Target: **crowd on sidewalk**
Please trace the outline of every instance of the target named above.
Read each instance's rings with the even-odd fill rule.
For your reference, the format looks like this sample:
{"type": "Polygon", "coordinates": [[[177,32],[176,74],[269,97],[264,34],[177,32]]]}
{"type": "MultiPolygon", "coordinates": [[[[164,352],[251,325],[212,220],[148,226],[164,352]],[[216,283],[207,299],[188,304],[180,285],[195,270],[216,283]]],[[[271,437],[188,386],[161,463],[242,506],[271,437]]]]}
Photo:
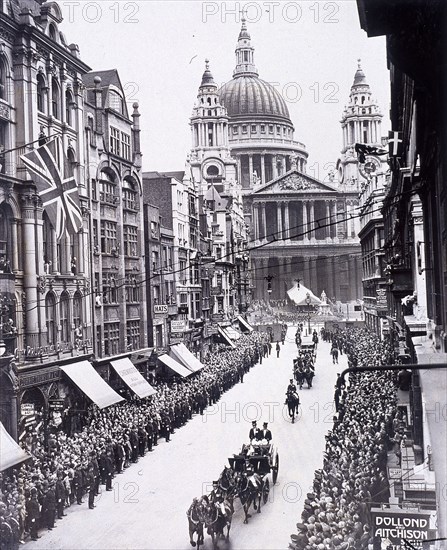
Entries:
{"type": "Polygon", "coordinates": [[[112,491],[112,481],[115,476],[157,446],[159,438],[163,436],[168,443],[172,433],[188,421],[194,413],[202,414],[208,405],[215,403],[224,392],[243,379],[244,374],[269,352],[266,333],[253,332],[240,338],[235,349],[222,349],[217,353],[209,354],[204,360],[205,367],[190,379],[158,383],[156,395],[141,400],[136,399],[101,410],[93,404],[89,407],[81,430],[71,437],[62,431],[50,434],[45,445],[43,433],[32,439],[32,443],[25,441],[23,445],[32,456],[31,460],[19,467],[0,474],[0,549],[13,550],[29,535],[32,540],[39,538],[39,531],[56,528],[55,520],[65,517],[65,509],[75,504],[82,505],[86,496],[90,508],[95,509],[95,498],[101,490],[101,484],[108,491],[112,491]]]}
{"type": "MultiPolygon", "coordinates": [[[[396,393],[397,377],[393,372],[371,372],[349,373],[349,379],[336,391],[335,400],[336,409],[333,428],[326,437],[326,448],[324,454],[323,467],[315,472],[312,493],[308,493],[300,521],[297,525],[298,533],[292,535],[291,550],[372,550],[373,544],[370,511],[370,503],[388,502],[389,488],[386,471],[387,453],[401,437],[396,393]]],[[[391,362],[391,349],[387,343],[380,342],[374,334],[364,329],[349,328],[322,332],[322,338],[347,355],[349,366],[377,366],[391,362]]]]}

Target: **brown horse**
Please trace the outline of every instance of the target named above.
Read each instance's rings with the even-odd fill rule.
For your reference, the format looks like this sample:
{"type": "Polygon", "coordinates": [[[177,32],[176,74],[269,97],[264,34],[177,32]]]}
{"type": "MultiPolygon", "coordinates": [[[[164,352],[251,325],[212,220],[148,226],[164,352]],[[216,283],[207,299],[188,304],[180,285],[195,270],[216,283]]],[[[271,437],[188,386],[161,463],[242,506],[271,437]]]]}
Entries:
{"type": "Polygon", "coordinates": [[[246,471],[237,474],[236,478],[237,494],[243,507],[245,515],[244,524],[248,524],[248,518],[250,518],[249,509],[252,504],[254,509],[259,513],[261,512],[261,505],[263,485],[263,480],[258,474],[254,473],[248,476],[246,471]]]}
{"type": "Polygon", "coordinates": [[[204,523],[208,533],[212,539],[213,549],[216,550],[219,538],[224,538],[227,542],[229,539],[229,534],[231,527],[232,517],[234,512],[233,503],[226,499],[221,498],[215,501],[211,501],[207,504],[205,504],[204,511],[204,523]],[[227,532],[225,536],[224,532],[225,527],[227,527],[227,532]]]}
{"type": "Polygon", "coordinates": [[[194,498],[192,503],[186,514],[188,518],[189,531],[190,543],[192,547],[196,547],[196,545],[199,550],[200,546],[204,544],[204,535],[203,528],[205,519],[204,516],[205,510],[205,506],[202,499],[194,498]],[[194,540],[194,534],[197,533],[197,544],[194,540]]]}

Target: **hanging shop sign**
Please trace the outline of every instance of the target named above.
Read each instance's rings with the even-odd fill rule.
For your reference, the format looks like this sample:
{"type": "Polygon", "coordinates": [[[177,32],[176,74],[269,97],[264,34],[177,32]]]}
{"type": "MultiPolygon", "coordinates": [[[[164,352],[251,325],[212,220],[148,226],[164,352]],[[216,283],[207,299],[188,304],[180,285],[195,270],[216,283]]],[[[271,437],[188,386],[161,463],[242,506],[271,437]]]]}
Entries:
{"type": "Polygon", "coordinates": [[[387,550],[400,550],[406,541],[417,548],[422,548],[422,542],[432,538],[433,532],[430,528],[430,512],[419,511],[410,513],[404,510],[397,511],[372,508],[374,537],[379,537],[381,541],[386,542],[387,546],[387,550]]]}

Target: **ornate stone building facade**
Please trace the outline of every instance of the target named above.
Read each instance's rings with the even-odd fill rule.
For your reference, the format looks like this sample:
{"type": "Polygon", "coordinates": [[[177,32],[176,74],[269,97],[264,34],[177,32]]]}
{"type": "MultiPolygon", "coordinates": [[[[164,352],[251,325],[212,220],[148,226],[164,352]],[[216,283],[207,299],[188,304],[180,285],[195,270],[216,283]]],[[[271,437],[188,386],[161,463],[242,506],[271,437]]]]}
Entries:
{"type": "Polygon", "coordinates": [[[1,46],[0,51],[0,141],[1,151],[0,196],[0,288],[2,308],[0,343],[2,347],[1,392],[0,416],[7,429],[16,437],[21,407],[29,405],[47,415],[50,400],[63,397],[63,388],[58,382],[60,375],[59,365],[90,356],[92,349],[92,323],[89,299],[91,289],[88,256],[88,196],[84,178],[84,122],[83,117],[84,89],[81,77],[91,69],[80,60],[78,46],[69,43],[58,27],[62,20],[61,11],[56,3],[11,0],[0,3],[1,46]],[[48,163],[68,185],[77,182],[77,207],[70,211],[57,207],[56,217],[47,196],[37,190],[37,179],[25,166],[21,155],[29,155],[43,143],[54,144],[54,156],[48,163]],[[63,216],[75,215],[78,209],[83,225],[60,224],[63,216]]]}

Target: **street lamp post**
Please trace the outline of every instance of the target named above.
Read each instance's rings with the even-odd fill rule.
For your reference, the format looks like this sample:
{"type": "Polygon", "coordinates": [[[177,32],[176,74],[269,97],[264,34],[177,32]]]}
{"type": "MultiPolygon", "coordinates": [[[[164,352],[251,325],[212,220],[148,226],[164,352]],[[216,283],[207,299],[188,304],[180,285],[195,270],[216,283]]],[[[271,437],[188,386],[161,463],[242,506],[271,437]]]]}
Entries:
{"type": "Polygon", "coordinates": [[[308,316],[307,314],[308,322],[308,335],[310,335],[311,330],[310,323],[310,319],[311,315],[310,314],[310,310],[311,298],[309,293],[307,293],[306,296],[306,301],[305,299],[308,309],[308,316]]]}

